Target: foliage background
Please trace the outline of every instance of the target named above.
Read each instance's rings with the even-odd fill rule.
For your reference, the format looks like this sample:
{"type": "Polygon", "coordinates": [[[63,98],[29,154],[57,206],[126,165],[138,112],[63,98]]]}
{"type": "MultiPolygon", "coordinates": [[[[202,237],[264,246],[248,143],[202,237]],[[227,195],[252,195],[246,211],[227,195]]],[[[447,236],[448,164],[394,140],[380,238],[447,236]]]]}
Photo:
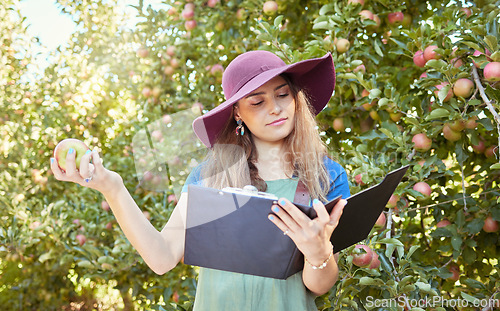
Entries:
{"type": "MultiPolygon", "coordinates": [[[[50,65],[42,70],[33,61],[37,40],[28,36],[18,0],[4,0],[0,6],[0,99],[0,259],[0,303],[12,310],[65,310],[118,309],[191,310],[197,270],[181,264],[166,275],[158,276],[149,270],[122,234],[111,213],[102,207],[102,195],[79,186],[55,181],[48,167],[54,146],[63,138],[75,137],[100,150],[107,167],[120,173],[139,206],[150,215],[152,223],[160,230],[175,205],[175,195],[191,167],[203,157],[204,150],[192,136],[189,126],[191,119],[222,102],[221,71],[237,54],[254,49],[265,49],[280,54],[288,63],[332,53],[337,73],[335,95],[318,118],[321,133],[329,147],[330,154],[347,169],[354,193],[380,181],[387,172],[407,164],[411,167],[395,193],[401,197],[396,207],[385,210],[389,220],[385,231],[373,231],[366,243],[376,250],[382,263],[379,269],[353,267],[349,249],[341,254],[341,279],[329,293],[317,299],[318,310],[368,310],[367,296],[407,302],[379,310],[411,310],[411,300],[437,297],[470,301],[500,299],[499,234],[482,230],[486,216],[500,221],[499,125],[493,118],[499,110],[499,84],[484,82],[482,70],[489,60],[500,61],[498,41],[500,1],[484,0],[471,2],[366,0],[363,6],[340,1],[280,1],[277,13],[263,14],[263,0],[193,1],[197,27],[187,32],[183,12],[186,1],[164,1],[160,9],[136,3],[138,22],[133,25],[113,1],[57,1],[58,7],[73,18],[78,27],[68,44],[54,52],[50,65]],[[443,100],[458,78],[472,78],[478,73],[472,97],[443,100]],[[423,69],[412,62],[414,53],[432,44],[437,45],[442,59],[428,62],[423,69]],[[443,125],[477,117],[477,126],[459,131],[457,141],[444,138],[443,125]],[[415,151],[412,136],[422,132],[432,139],[432,148],[426,152],[415,151]],[[428,199],[412,188],[415,182],[426,181],[433,191],[428,199]],[[408,19],[399,24],[388,23],[388,13],[402,11],[408,19]],[[358,13],[365,8],[378,15],[382,24],[362,19],[358,13]],[[351,42],[348,52],[339,53],[333,39],[346,38],[351,42]],[[346,129],[333,130],[333,120],[342,119],[346,129]],[[437,223],[446,218],[451,225],[437,229],[437,223]],[[86,235],[86,243],[80,246],[75,235],[86,235]],[[473,56],[475,49],[484,53],[486,48],[492,55],[473,56]],[[434,92],[440,82],[450,83],[438,93],[434,92]],[[361,173],[363,184],[358,184],[353,177],[361,173]],[[485,151],[472,149],[483,141],[485,151]],[[461,59],[463,66],[454,67],[455,58],[461,59]],[[461,8],[470,7],[470,17],[461,8]],[[179,142],[189,145],[179,149],[179,142]],[[363,63],[365,70],[355,69],[363,63]]],[[[448,310],[472,310],[476,308],[444,307],[448,310]]]]}

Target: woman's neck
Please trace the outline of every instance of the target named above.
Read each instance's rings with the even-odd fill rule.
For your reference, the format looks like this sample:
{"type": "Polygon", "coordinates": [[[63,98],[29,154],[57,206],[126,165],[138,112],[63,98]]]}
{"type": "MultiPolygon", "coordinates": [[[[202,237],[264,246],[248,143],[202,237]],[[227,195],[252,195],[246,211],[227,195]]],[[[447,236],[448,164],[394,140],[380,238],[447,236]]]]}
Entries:
{"type": "Polygon", "coordinates": [[[283,141],[270,143],[265,141],[257,140],[253,140],[257,151],[258,157],[257,161],[255,164],[259,172],[260,177],[265,180],[272,180],[290,178],[293,172],[291,168],[288,168],[288,165],[284,162],[285,158],[282,152],[283,141]]]}

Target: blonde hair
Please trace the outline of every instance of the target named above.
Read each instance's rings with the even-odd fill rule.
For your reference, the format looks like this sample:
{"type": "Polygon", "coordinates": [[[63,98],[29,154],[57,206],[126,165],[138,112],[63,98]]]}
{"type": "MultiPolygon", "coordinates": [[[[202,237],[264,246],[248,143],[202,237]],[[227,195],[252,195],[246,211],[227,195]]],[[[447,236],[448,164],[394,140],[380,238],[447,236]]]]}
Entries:
{"type": "MultiPolygon", "coordinates": [[[[325,201],[330,185],[329,175],[324,164],[324,159],[327,155],[327,148],[318,133],[313,108],[303,90],[299,89],[286,75],[281,76],[287,81],[295,100],[295,110],[294,127],[290,134],[286,137],[281,151],[284,156],[284,160],[293,170],[294,174],[304,183],[311,197],[325,201]]],[[[220,189],[227,187],[236,187],[241,188],[246,185],[253,185],[264,192],[267,188],[266,182],[259,176],[258,168],[254,164],[257,160],[257,151],[248,129],[244,124],[246,135],[235,135],[236,122],[233,111],[224,128],[218,136],[216,142],[208,153],[201,171],[201,176],[205,186],[220,189]]]]}

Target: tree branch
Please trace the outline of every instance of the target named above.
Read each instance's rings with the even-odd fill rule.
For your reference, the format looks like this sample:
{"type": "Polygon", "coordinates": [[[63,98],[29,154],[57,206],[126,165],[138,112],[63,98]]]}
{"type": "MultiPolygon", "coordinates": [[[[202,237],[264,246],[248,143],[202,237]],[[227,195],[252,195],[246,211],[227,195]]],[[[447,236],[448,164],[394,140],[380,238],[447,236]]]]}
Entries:
{"type": "Polygon", "coordinates": [[[500,148],[500,115],[497,113],[488,97],[486,96],[484,88],[482,84],[481,83],[479,75],[475,66],[473,66],[473,71],[472,71],[474,79],[476,86],[480,93],[481,97],[485,103],[491,114],[492,114],[497,126],[498,138],[498,145],[500,148]]]}

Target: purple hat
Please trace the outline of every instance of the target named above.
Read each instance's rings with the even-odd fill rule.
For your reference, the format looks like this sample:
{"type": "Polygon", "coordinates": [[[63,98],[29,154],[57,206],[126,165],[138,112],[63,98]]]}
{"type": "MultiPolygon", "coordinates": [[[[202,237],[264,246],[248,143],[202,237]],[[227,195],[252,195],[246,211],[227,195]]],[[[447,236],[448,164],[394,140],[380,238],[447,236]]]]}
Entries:
{"type": "Polygon", "coordinates": [[[193,123],[193,129],[198,138],[209,148],[213,145],[231,115],[233,105],[238,101],[278,75],[286,73],[293,83],[306,92],[309,99],[317,114],[325,107],[333,94],[335,83],[335,71],[332,57],[329,52],[323,57],[301,61],[287,66],[284,61],[273,53],[266,51],[250,51],[237,56],[228,66],[224,72],[222,80],[222,85],[226,101],[207,113],[195,119],[193,123]]]}

